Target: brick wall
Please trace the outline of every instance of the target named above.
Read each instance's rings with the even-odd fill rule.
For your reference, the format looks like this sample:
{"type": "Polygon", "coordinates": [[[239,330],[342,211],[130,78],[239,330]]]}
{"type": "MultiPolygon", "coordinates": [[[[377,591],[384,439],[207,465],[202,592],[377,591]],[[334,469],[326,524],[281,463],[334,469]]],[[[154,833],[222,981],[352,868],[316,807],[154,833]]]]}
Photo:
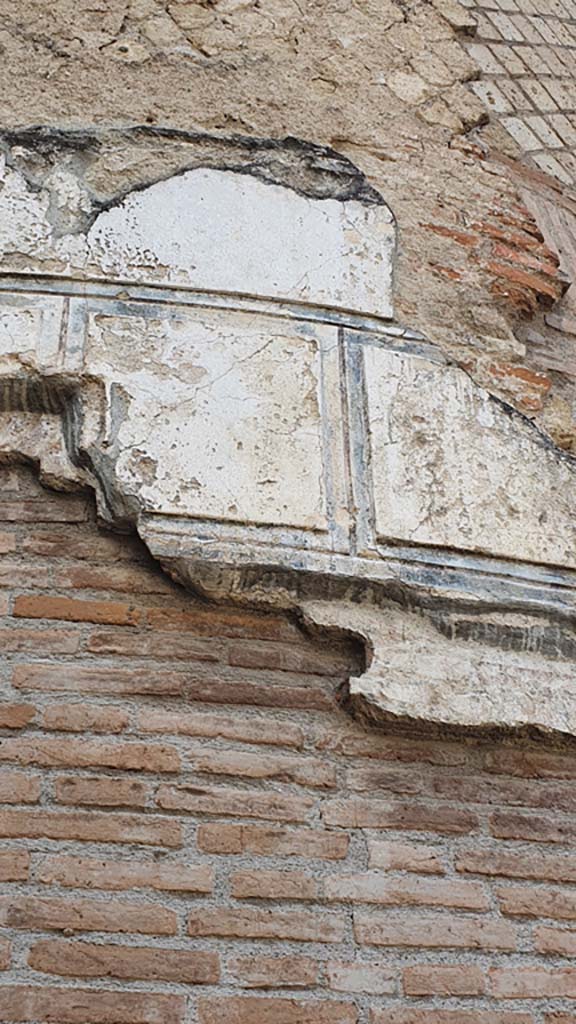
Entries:
{"type": "Polygon", "coordinates": [[[63,1024],[561,1024],[576,1023],[576,852],[576,758],[546,746],[440,740],[367,730],[349,720],[335,698],[350,669],[358,669],[358,653],[347,643],[311,641],[289,619],[203,606],[166,580],[135,541],[98,532],[89,500],[41,491],[28,470],[2,471],[0,546],[2,679],[0,766],[0,868],[3,935],[0,941],[0,1021],[63,1024]]]}

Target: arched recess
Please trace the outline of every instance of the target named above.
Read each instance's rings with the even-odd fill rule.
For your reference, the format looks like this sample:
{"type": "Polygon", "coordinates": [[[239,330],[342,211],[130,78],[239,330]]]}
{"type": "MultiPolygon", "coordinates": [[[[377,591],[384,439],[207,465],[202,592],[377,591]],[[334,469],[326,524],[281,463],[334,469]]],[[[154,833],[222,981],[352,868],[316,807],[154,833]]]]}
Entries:
{"type": "Polygon", "coordinates": [[[353,166],[325,149],[290,140],[275,144],[198,136],[192,145],[189,165],[105,203],[94,200],[79,162],[66,158],[73,140],[48,140],[52,170],[40,184],[9,159],[0,200],[3,230],[0,264],[0,454],[34,459],[50,486],[92,485],[102,517],[117,527],[132,523],[165,570],[211,598],[297,609],[310,623],[362,634],[372,654],[369,670],[352,682],[352,701],[373,717],[404,717],[453,727],[533,729],[576,735],[573,622],[576,591],[576,493],[573,460],[559,452],[522,416],[490,397],[421,336],[394,322],[392,301],[395,224],[390,210],[353,166]]]}

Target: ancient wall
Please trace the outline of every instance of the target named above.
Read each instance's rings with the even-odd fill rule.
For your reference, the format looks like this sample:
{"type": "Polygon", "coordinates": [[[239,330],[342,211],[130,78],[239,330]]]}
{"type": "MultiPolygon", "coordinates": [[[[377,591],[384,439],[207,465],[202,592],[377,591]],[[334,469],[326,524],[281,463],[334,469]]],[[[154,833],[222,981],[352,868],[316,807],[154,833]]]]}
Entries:
{"type": "Polygon", "coordinates": [[[40,487],[31,471],[15,468],[1,471],[2,684],[0,761],[2,915],[0,1020],[38,1024],[572,1024],[576,994],[576,892],[574,754],[549,745],[409,734],[355,723],[345,709],[347,676],[361,670],[361,652],[350,640],[311,638],[290,618],[203,604],[166,579],[137,540],[99,531],[90,497],[53,494],[40,487]]]}

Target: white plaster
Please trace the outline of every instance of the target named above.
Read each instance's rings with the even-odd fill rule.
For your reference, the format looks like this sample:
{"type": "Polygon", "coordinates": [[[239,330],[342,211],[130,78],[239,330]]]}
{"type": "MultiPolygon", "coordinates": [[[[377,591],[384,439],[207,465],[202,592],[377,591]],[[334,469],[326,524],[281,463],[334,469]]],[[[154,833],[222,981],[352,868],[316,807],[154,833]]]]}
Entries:
{"type": "Polygon", "coordinates": [[[106,446],[115,450],[117,482],[130,494],[137,494],[144,508],[170,514],[315,529],[327,529],[326,491],[324,477],[320,346],[336,347],[336,328],[293,325],[265,317],[200,311],[160,317],[90,315],[84,369],[104,382],[109,396],[106,446]]]}
{"type": "Polygon", "coordinates": [[[282,186],[265,183],[249,175],[198,168],[128,195],[121,204],[100,215],[88,235],[88,260],[106,275],[127,280],[151,280],[209,290],[328,306],[391,317],[391,256],[395,232],[387,206],[366,206],[356,201],[342,202],[331,199],[310,199],[282,186]]]}
{"type": "Polygon", "coordinates": [[[376,532],[381,540],[395,540],[484,553],[488,555],[575,568],[576,564],[576,476],[574,466],[515,413],[509,414],[460,369],[439,365],[422,358],[369,346],[364,349],[376,532]]]}

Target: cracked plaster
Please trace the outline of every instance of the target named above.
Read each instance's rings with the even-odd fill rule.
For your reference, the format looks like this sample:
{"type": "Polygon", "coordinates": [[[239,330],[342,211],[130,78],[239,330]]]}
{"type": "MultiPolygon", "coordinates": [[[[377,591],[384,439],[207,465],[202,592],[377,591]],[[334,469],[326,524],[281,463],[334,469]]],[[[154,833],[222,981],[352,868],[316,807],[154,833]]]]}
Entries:
{"type": "Polygon", "coordinates": [[[394,222],[387,207],[347,165],[329,165],[334,194],[327,196],[326,153],[315,152],[316,167],[307,162],[307,196],[302,195],[302,163],[296,162],[296,190],[283,183],[262,183],[261,174],[197,168],[137,190],[98,212],[71,164],[53,172],[49,184],[35,184],[9,161],[0,198],[13,220],[4,215],[0,280],[0,455],[39,462],[45,482],[58,487],[94,486],[102,515],[114,525],[134,525],[166,570],[210,597],[295,608],[315,625],[355,631],[371,653],[369,671],[351,683],[351,700],[367,714],[477,728],[532,729],[575,734],[573,637],[576,556],[574,466],[523,417],[491,397],[423,337],[392,320],[391,295],[394,222]],[[246,226],[249,211],[257,222],[262,249],[246,226]]]}

